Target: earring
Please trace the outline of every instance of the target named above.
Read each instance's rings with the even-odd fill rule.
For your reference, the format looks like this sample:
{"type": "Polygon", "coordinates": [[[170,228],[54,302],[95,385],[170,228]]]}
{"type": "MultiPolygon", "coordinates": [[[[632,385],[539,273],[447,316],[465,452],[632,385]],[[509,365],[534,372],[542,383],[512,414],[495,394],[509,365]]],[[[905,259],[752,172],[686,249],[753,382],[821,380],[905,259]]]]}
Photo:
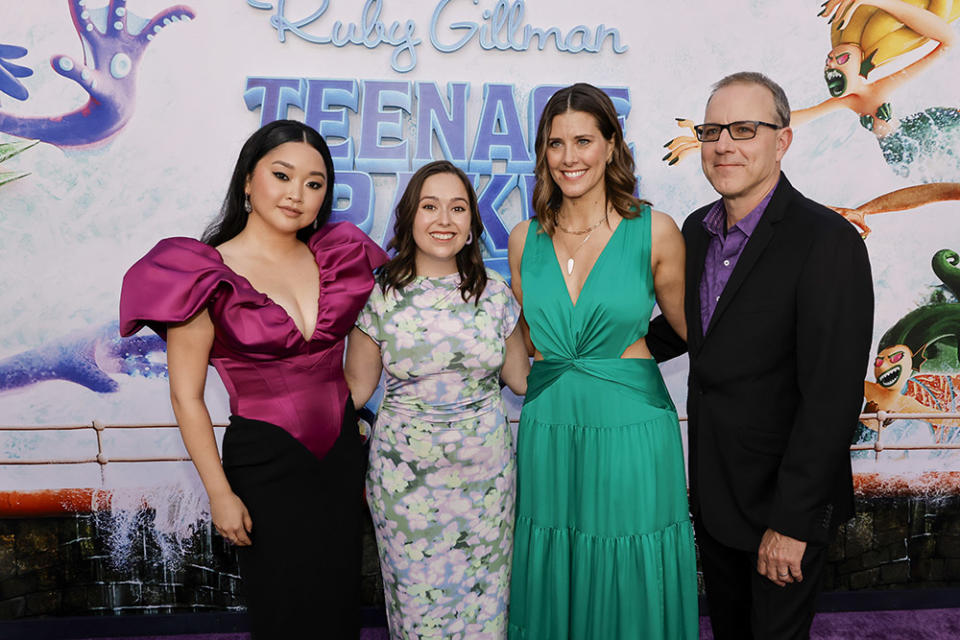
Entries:
{"type": "Polygon", "coordinates": [[[317,230],[319,227],[319,216],[317,216],[314,220],[312,224],[314,230],[317,230]]]}
{"type": "Polygon", "coordinates": [[[467,240],[466,240],[465,244],[468,245],[472,243],[473,239],[473,236],[472,229],[468,234],[467,240]]]}
{"type": "Polygon", "coordinates": [[[251,203],[249,194],[245,194],[245,198],[243,207],[245,212],[248,214],[252,212],[252,205],[251,203]]]}

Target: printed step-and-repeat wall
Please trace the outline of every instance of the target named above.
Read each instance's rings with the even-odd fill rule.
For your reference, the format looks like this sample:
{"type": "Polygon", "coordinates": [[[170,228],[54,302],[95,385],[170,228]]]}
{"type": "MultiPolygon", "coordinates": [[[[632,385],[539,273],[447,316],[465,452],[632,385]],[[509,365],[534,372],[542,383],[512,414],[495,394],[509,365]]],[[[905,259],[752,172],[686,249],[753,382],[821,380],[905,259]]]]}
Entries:
{"type": "MultiPolygon", "coordinates": [[[[580,80],[603,87],[613,99],[636,159],[640,194],[681,222],[690,211],[716,198],[700,168],[690,125],[700,121],[711,84],[734,70],[761,70],[783,85],[792,103],[795,137],[783,167],[797,189],[837,211],[862,231],[871,258],[877,301],[871,362],[864,372],[864,411],[881,415],[862,421],[851,452],[862,497],[953,495],[960,493],[960,419],[936,415],[957,412],[960,392],[960,268],[960,55],[952,45],[960,35],[960,1],[906,0],[929,14],[916,24],[904,24],[865,1],[843,31],[813,1],[553,2],[546,0],[391,0],[189,1],[176,7],[158,0],[70,0],[25,4],[5,0],[0,21],[0,465],[0,517],[21,518],[109,511],[116,517],[147,508],[165,560],[175,562],[182,541],[209,521],[205,496],[180,441],[169,402],[163,341],[149,332],[123,340],[117,333],[117,300],[124,271],[163,236],[197,236],[218,211],[239,147],[257,126],[279,118],[301,119],[319,129],[331,145],[337,171],[335,220],[350,220],[384,246],[392,236],[392,209],[414,169],[443,157],[465,169],[474,181],[486,230],[482,244],[489,266],[506,274],[507,237],[512,226],[531,215],[535,130],[539,112],[554,90],[580,80]],[[872,114],[856,111],[862,103],[882,105],[872,114]]],[[[683,414],[686,361],[662,367],[673,398],[683,414]]],[[[216,422],[227,421],[226,394],[212,369],[207,394],[216,422]]],[[[120,531],[114,538],[116,555],[132,543],[120,531]]]]}

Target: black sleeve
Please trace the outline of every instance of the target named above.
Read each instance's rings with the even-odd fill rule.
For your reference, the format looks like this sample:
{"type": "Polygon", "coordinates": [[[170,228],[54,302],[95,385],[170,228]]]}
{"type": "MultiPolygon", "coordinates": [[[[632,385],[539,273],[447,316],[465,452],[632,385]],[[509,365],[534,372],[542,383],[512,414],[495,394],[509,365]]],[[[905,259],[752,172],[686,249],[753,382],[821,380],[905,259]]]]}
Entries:
{"type": "Polygon", "coordinates": [[[646,336],[646,343],[655,361],[659,363],[664,362],[679,356],[687,352],[686,342],[676,333],[667,321],[664,315],[660,314],[650,322],[648,332],[646,336]]]}
{"type": "Polygon", "coordinates": [[[849,447],[863,400],[863,387],[872,335],[874,300],[870,264],[864,243],[852,227],[847,225],[842,228],[831,227],[819,236],[805,262],[797,295],[797,377],[801,401],[797,409],[786,451],[780,466],[768,527],[799,540],[809,540],[818,516],[836,493],[840,467],[849,463],[849,447]]]}

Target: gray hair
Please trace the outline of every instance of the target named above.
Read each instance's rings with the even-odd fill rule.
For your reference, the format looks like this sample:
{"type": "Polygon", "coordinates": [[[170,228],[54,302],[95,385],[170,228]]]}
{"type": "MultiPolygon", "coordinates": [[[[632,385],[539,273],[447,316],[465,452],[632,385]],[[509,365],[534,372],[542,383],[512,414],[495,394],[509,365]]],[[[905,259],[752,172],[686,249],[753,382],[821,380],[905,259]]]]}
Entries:
{"type": "Polygon", "coordinates": [[[782,127],[789,127],[791,111],[787,97],[781,86],[762,73],[745,71],[731,74],[726,76],[714,84],[707,103],[718,91],[728,86],[736,84],[751,84],[761,86],[769,90],[773,97],[776,114],[782,127]]]}

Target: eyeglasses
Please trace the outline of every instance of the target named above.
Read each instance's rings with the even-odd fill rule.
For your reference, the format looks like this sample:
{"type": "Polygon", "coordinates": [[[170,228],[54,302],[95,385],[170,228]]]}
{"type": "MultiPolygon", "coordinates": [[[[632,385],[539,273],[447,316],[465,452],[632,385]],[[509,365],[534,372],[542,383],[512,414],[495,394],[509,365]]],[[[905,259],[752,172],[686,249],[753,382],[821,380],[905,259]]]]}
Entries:
{"type": "Polygon", "coordinates": [[[719,140],[722,131],[726,129],[731,139],[736,140],[748,140],[754,138],[760,125],[778,129],[783,128],[779,125],[761,121],[737,121],[726,124],[707,123],[695,126],[694,128],[697,138],[701,142],[713,142],[719,140]]]}

